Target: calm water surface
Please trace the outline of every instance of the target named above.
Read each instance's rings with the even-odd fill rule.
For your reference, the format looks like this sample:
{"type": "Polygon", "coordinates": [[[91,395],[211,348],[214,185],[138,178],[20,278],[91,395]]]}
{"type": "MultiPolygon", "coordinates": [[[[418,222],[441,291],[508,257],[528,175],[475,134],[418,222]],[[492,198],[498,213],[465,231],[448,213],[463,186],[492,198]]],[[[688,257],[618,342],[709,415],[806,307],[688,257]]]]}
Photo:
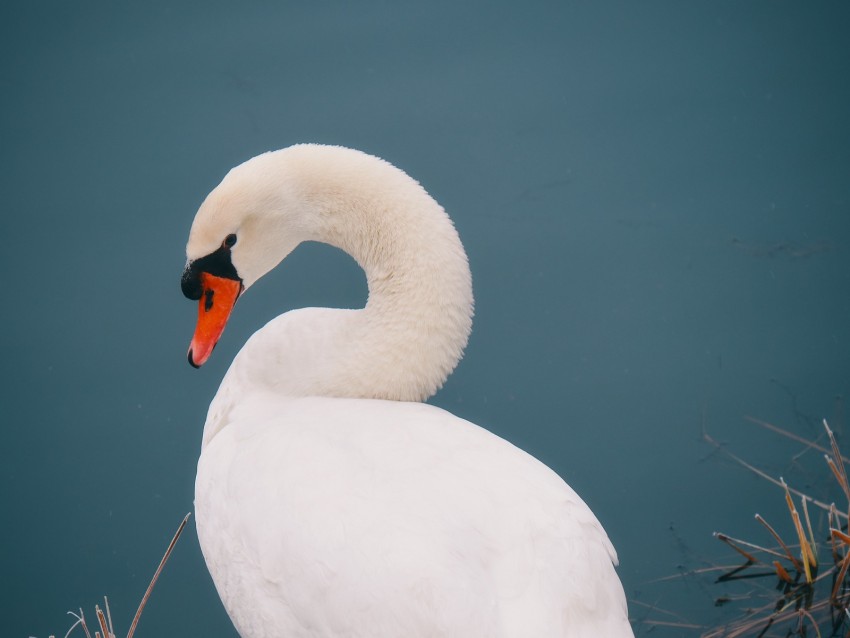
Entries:
{"type": "MultiPolygon", "coordinates": [[[[307,305],[358,306],[366,299],[364,278],[350,259],[328,247],[305,245],[243,299],[210,364],[195,372],[184,361],[196,310],[178,291],[185,239],[197,205],[230,167],[260,152],[304,141],[345,144],[385,157],[420,180],[453,216],[469,253],[475,280],[477,319],[466,358],[433,402],[489,428],[547,462],[580,492],[603,521],[620,553],[621,573],[636,621],[664,617],[653,605],[699,624],[725,617],[712,600],[727,591],[708,579],[655,580],[733,558],[711,535],[715,529],[767,543],[752,515],[757,510],[789,534],[781,491],[714,452],[703,431],[776,477],[781,474],[830,500],[819,457],[747,422],[747,414],[815,438],[823,416],[844,434],[843,405],[850,381],[850,10],[846,2],[718,2],[128,3],[18,3],[0,8],[0,153],[4,227],[0,399],[2,406],[0,565],[4,635],[46,637],[70,626],[66,610],[92,606],[106,593],[123,632],[173,529],[192,505],[194,471],[206,408],[234,354],[249,335],[278,312],[307,305]]],[[[190,526],[155,591],[137,636],[236,636],[215,594],[190,526]]],[[[682,628],[652,634],[682,636],[682,628]]]]}

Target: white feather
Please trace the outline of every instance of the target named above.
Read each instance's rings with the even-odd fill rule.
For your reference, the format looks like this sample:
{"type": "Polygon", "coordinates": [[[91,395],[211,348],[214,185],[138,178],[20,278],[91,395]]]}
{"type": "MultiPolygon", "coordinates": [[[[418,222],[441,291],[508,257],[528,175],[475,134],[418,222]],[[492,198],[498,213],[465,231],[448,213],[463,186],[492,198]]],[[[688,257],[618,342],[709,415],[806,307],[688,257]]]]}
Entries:
{"type": "Polygon", "coordinates": [[[365,270],[371,296],[363,310],[305,309],[283,314],[256,333],[235,359],[209,409],[196,484],[196,514],[200,543],[216,587],[239,633],[246,638],[555,637],[632,637],[623,590],[614,569],[616,554],[599,522],[577,494],[545,465],[490,432],[421,401],[437,390],[462,356],[472,322],[471,281],[464,251],[447,215],[414,180],[382,160],[349,149],[304,145],[260,156],[234,169],[203,204],[193,225],[186,254],[193,260],[212,252],[230,232],[238,235],[232,261],[248,287],[304,240],[324,241],[348,251],[365,270]]]}

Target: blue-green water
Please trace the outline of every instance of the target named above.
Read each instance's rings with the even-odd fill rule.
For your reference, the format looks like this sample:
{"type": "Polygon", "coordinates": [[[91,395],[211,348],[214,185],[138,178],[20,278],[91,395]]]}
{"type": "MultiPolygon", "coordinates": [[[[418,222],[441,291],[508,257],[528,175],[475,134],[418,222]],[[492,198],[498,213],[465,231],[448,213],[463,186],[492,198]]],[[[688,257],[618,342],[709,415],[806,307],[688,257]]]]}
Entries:
{"type": "MultiPolygon", "coordinates": [[[[821,416],[842,432],[842,408],[850,377],[850,6],[845,2],[533,2],[19,3],[0,8],[0,183],[3,215],[0,398],[2,405],[0,569],[3,636],[62,636],[70,622],[65,610],[92,607],[106,593],[122,634],[167,541],[192,500],[194,471],[207,404],[235,352],[250,334],[278,312],[307,305],[356,306],[365,301],[364,279],[350,259],[327,247],[305,246],[243,298],[209,365],[196,372],[184,360],[197,311],[178,290],[185,239],[197,205],[230,167],[262,151],[308,141],[349,145],[384,157],[419,179],[453,216],[471,258],[476,294],[476,322],[465,360],[433,402],[491,429],[550,464],[581,493],[602,520],[620,553],[622,577],[636,620],[660,617],[645,602],[703,624],[720,616],[711,603],[721,588],[695,578],[667,585],[652,580],[730,557],[710,535],[716,529],[766,542],[751,516],[756,510],[784,526],[782,493],[716,454],[702,439],[702,429],[774,475],[798,476],[806,489],[819,489],[816,476],[797,471],[799,450],[744,420],[750,414],[814,438],[821,416]]],[[[190,525],[152,598],[136,636],[235,636],[211,584],[190,525]]]]}

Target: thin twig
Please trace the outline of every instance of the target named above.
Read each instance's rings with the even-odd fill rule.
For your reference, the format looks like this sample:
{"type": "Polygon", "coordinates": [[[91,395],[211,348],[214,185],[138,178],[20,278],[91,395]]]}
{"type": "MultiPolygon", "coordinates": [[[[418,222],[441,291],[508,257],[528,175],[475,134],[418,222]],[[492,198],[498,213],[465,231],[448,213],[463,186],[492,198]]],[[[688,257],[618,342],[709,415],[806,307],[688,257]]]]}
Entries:
{"type": "Polygon", "coordinates": [[[847,534],[836,528],[830,528],[830,534],[835,538],[837,538],[843,542],[847,545],[850,545],[850,535],[847,534]]]}
{"type": "Polygon", "coordinates": [[[803,567],[797,558],[792,553],[784,541],[769,523],[762,517],[758,514],[755,515],[756,520],[764,526],[779,544],[785,552],[785,556],[794,566],[797,571],[802,571],[803,567]]]}
{"type": "Polygon", "coordinates": [[[800,610],[801,615],[804,615],[811,623],[816,633],[817,638],[821,638],[821,634],[817,623],[814,618],[809,611],[805,609],[800,610]]]}
{"type": "MultiPolygon", "coordinates": [[[[709,443],[713,445],[719,450],[738,463],[755,474],[781,488],[782,484],[776,479],[759,469],[745,461],[733,453],[724,448],[708,434],[704,434],[704,439],[709,443]]],[[[791,492],[801,498],[804,498],[811,502],[825,511],[829,511],[829,505],[823,502],[813,498],[800,491],[790,488],[791,492]]],[[[848,519],[847,513],[838,512],[839,516],[846,520],[848,519]]]]}
{"type": "Polygon", "coordinates": [[[850,566],[850,552],[843,559],[838,575],[835,580],[835,584],[832,590],[830,598],[833,603],[837,603],[837,598],[838,592],[844,582],[844,578],[847,572],[848,566],[850,566]]]}
{"type": "Polygon", "coordinates": [[[765,548],[740,540],[731,537],[723,533],[715,532],[714,537],[730,546],[734,550],[744,556],[750,564],[758,564],[762,562],[753,555],[743,549],[740,545],[743,545],[750,548],[771,553],[771,551],[765,548]]]}
{"type": "Polygon", "coordinates": [[[111,616],[110,607],[109,608],[108,598],[104,595],[104,604],[108,623],[108,627],[111,635],[113,636],[115,635],[114,628],[111,616]]]}
{"type": "Polygon", "coordinates": [[[143,610],[149,598],[153,588],[165,564],[173,551],[174,547],[187,523],[191,513],[187,513],[178,528],[170,542],[161,560],[143,597],[137,610],[126,638],[132,638],[143,610]]]}
{"type": "Polygon", "coordinates": [[[96,605],[95,610],[99,625],[103,634],[104,638],[114,638],[109,630],[107,623],[106,618],[103,612],[100,607],[96,605]]]}
{"type": "MultiPolygon", "coordinates": [[[[84,614],[82,608],[79,609],[80,613],[79,617],[81,621],[81,625],[87,637],[87,638],[91,638],[91,636],[85,620],[84,614]]],[[[73,612],[68,612],[71,613],[73,612]]]]}
{"type": "Polygon", "coordinates": [[[800,551],[807,583],[811,584],[813,582],[812,569],[817,567],[817,560],[812,551],[809,545],[804,531],[803,530],[799,514],[795,506],[787,485],[783,479],[779,478],[785,490],[786,496],[786,500],[799,541],[800,551]]]}
{"type": "Polygon", "coordinates": [[[846,477],[843,471],[843,463],[841,466],[842,470],[833,460],[828,453],[824,455],[826,461],[836,480],[844,493],[846,498],[850,501],[850,486],[848,486],[846,477]]]}
{"type": "Polygon", "coordinates": [[[773,564],[780,579],[781,579],[787,583],[792,584],[794,583],[793,579],[787,571],[782,565],[779,561],[773,561],[773,564]]]}
{"type": "Polygon", "coordinates": [[[76,622],[70,627],[66,633],[64,638],[68,638],[71,633],[78,625],[83,624],[82,616],[78,616],[69,610],[67,613],[72,616],[76,618],[76,622]]]}
{"type": "Polygon", "coordinates": [[[817,564],[817,545],[808,511],[806,498],[801,500],[804,518],[807,528],[808,534],[808,538],[807,540],[810,546],[810,550],[815,564],[817,564]]]}
{"type": "MultiPolygon", "coordinates": [[[[771,424],[750,416],[746,416],[745,419],[780,435],[803,444],[810,448],[826,453],[830,451],[828,449],[812,441],[771,424]]],[[[850,459],[844,457],[840,457],[846,462],[850,463],[850,459]]]]}

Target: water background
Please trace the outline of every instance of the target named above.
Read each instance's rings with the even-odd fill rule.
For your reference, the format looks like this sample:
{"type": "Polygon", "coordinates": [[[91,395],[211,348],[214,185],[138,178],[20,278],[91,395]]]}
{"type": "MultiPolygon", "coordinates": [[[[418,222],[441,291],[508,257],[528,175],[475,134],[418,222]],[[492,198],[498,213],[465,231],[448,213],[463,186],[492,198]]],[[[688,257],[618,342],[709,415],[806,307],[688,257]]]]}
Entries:
{"type": "MultiPolygon", "coordinates": [[[[698,577],[652,582],[699,566],[735,560],[710,534],[716,529],[767,543],[752,516],[757,510],[790,534],[781,491],[714,452],[703,431],[773,475],[783,475],[831,500],[819,456],[747,422],[748,414],[812,438],[820,436],[819,419],[828,417],[841,436],[850,367],[850,6],[845,2],[493,2],[427,2],[5,3],[0,10],[0,169],[3,299],[0,309],[0,507],[0,615],[6,636],[62,636],[72,620],[65,610],[92,607],[106,593],[122,635],[172,532],[192,503],[194,473],[206,408],[234,354],[251,333],[281,311],[309,305],[356,307],[365,303],[365,280],[351,259],[329,247],[305,245],[242,299],[210,363],[197,372],[184,361],[197,310],[178,290],[186,237],[196,207],[230,167],[260,152],[306,141],[348,145],[384,157],[416,177],[453,216],[471,259],[477,302],[473,335],[463,363],[432,402],[480,424],[536,455],[562,475],[591,504],[620,552],[622,576],[639,636],[664,609],[703,625],[723,617],[712,601],[724,589],[698,577]]],[[[236,636],[212,586],[190,525],[151,599],[136,636],[236,636]]],[[[652,634],[685,635],[682,628],[652,634]]]]}

